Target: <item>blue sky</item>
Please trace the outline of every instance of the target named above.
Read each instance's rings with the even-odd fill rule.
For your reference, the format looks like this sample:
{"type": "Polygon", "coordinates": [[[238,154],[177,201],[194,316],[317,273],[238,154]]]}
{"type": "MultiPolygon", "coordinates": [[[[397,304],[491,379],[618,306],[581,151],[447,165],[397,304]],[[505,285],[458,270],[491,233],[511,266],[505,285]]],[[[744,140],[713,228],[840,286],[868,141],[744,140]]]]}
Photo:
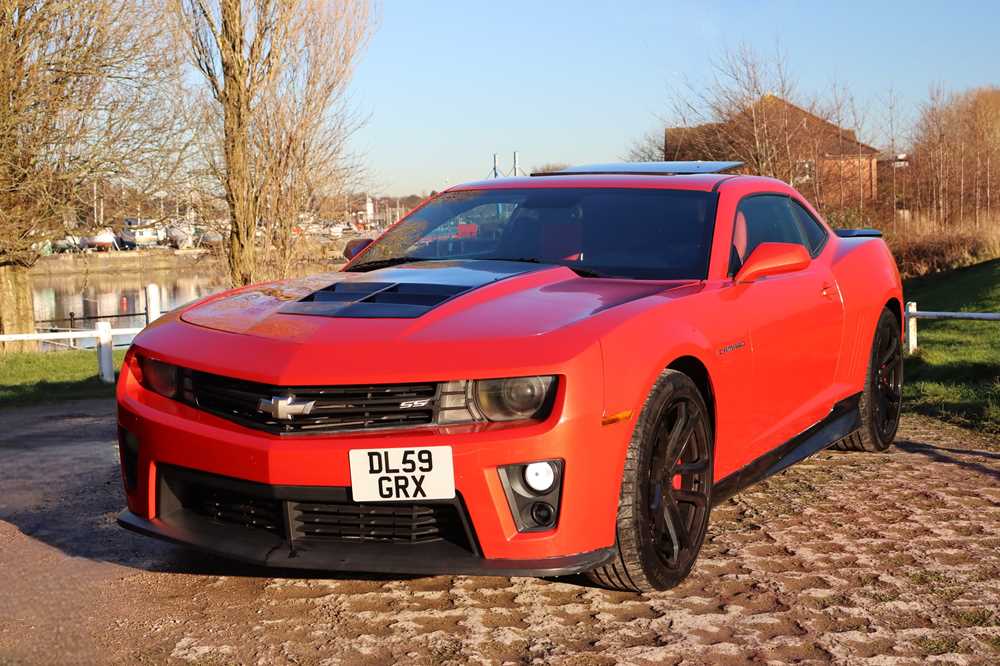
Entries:
{"type": "Polygon", "coordinates": [[[764,53],[773,53],[778,42],[802,91],[821,95],[835,80],[844,84],[877,115],[879,98],[892,86],[904,108],[912,114],[934,84],[949,90],[1000,83],[1000,2],[799,3],[787,2],[656,2],[526,1],[483,2],[384,0],[378,28],[357,69],[352,87],[353,105],[368,120],[352,142],[368,166],[372,192],[389,195],[426,192],[488,175],[493,152],[500,153],[500,169],[510,171],[512,151],[517,150],[524,170],[548,162],[582,163],[619,160],[635,137],[660,125],[657,116],[666,112],[670,88],[710,76],[709,56],[744,42],[764,53]]]}

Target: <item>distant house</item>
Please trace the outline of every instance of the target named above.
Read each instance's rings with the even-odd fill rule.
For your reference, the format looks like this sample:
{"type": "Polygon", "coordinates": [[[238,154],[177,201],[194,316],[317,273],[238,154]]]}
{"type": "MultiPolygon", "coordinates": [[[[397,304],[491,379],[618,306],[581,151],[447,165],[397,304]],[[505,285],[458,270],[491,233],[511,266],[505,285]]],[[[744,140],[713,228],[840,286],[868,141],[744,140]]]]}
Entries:
{"type": "Polygon", "coordinates": [[[853,205],[861,201],[869,203],[878,197],[878,150],[858,140],[855,130],[841,127],[813,113],[774,95],[766,95],[749,107],[733,114],[724,122],[665,129],[663,147],[664,160],[738,160],[746,162],[746,172],[768,173],[791,183],[819,203],[853,205]]]}
{"type": "Polygon", "coordinates": [[[161,243],[167,239],[167,230],[157,219],[151,219],[125,218],[122,223],[121,237],[125,240],[138,246],[153,246],[161,243]]]}

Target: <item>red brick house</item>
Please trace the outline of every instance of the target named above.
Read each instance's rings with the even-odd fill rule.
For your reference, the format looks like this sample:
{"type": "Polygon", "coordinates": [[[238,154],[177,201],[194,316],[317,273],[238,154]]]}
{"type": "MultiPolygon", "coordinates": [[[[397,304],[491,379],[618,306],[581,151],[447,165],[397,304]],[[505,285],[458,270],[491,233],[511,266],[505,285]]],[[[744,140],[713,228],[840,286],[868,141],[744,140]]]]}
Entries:
{"type": "Polygon", "coordinates": [[[773,95],[766,95],[747,108],[732,114],[726,121],[687,127],[667,128],[664,133],[663,153],[665,160],[739,160],[745,163],[747,172],[774,176],[791,183],[821,205],[848,206],[867,205],[878,198],[878,150],[858,140],[855,130],[844,128],[814,113],[773,95]]]}

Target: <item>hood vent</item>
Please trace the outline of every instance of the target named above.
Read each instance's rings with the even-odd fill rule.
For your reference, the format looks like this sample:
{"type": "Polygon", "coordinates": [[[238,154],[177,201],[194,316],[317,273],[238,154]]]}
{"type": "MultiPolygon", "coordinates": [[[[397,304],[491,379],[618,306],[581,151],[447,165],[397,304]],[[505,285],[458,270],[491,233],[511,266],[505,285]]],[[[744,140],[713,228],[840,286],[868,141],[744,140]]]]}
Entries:
{"type": "Polygon", "coordinates": [[[350,281],[341,281],[312,293],[300,300],[285,304],[280,309],[281,313],[336,317],[365,318],[415,318],[446,301],[474,287],[461,285],[350,281]]]}

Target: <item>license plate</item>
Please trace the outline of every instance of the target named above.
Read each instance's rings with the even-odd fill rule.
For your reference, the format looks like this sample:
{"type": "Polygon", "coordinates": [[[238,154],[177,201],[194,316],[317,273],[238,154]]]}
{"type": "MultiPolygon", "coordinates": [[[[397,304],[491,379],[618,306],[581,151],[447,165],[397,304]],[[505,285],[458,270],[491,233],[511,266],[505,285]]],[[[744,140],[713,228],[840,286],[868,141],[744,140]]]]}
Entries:
{"type": "Polygon", "coordinates": [[[455,488],[451,446],[434,446],[431,447],[350,450],[349,457],[353,500],[358,501],[396,501],[442,499],[451,499],[455,497],[455,488]]]}

